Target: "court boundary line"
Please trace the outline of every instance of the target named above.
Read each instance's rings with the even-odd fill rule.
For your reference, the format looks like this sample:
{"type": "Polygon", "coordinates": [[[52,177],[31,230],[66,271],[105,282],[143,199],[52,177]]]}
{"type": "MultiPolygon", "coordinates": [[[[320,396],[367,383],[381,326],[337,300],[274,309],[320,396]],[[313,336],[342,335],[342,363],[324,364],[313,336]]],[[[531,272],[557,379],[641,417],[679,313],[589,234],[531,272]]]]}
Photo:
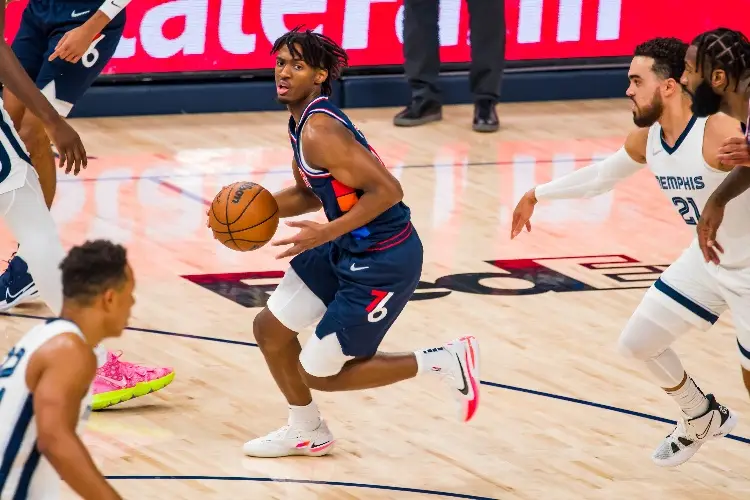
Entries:
{"type": "MultiPolygon", "coordinates": [[[[480,380],[481,385],[553,399],[609,411],[676,426],[676,421],[659,416],[595,402],[583,399],[505,384],[483,380],[480,380]]],[[[127,330],[189,339],[206,341],[251,347],[258,347],[257,343],[180,333],[156,329],[127,326],[127,330]]],[[[29,319],[46,320],[50,318],[41,316],[15,313],[0,312],[0,316],[17,317],[29,319]]],[[[729,433],[725,438],[750,445],[750,438],[729,433]]]]}
{"type": "Polygon", "coordinates": [[[265,477],[233,476],[162,475],[158,476],[144,475],[114,475],[105,477],[110,480],[207,480],[230,481],[264,482],[306,484],[325,486],[335,486],[361,488],[423,494],[427,495],[476,500],[499,500],[495,498],[443,491],[407,487],[393,486],[369,483],[360,483],[336,481],[328,481],[301,479],[265,477]]]}

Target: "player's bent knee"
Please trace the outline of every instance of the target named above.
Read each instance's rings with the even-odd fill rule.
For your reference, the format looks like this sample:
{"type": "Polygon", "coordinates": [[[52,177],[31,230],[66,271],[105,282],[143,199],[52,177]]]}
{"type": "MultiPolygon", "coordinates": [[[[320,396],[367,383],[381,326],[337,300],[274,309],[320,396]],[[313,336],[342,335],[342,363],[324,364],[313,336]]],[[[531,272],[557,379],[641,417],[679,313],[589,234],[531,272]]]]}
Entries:
{"type": "Polygon", "coordinates": [[[691,323],[669,309],[662,306],[659,302],[650,300],[647,295],[630,318],[622,331],[618,341],[617,350],[621,355],[641,360],[646,360],[659,355],[666,349],[681,335],[692,328],[691,323]]]}
{"type": "Polygon", "coordinates": [[[750,348],[746,347],[750,344],[746,339],[750,336],[744,330],[740,330],[736,344],[743,373],[743,377],[745,381],[746,387],[750,382],[750,348]]]}
{"type": "Polygon", "coordinates": [[[741,370],[744,384],[749,395],[750,395],[750,370],[746,368],[743,366],[741,370]]]}
{"type": "Polygon", "coordinates": [[[325,390],[325,382],[315,379],[325,379],[339,374],[344,365],[355,357],[345,355],[336,334],[332,333],[325,336],[320,340],[314,333],[310,338],[301,351],[299,359],[301,368],[304,370],[303,376],[305,376],[308,387],[318,390],[325,390]]]}
{"type": "Polygon", "coordinates": [[[267,305],[269,312],[287,329],[298,332],[318,322],[326,312],[326,306],[310,289],[290,266],[281,281],[269,298],[267,305]]]}
{"type": "Polygon", "coordinates": [[[253,321],[253,333],[258,346],[262,351],[266,352],[283,349],[288,344],[290,340],[296,336],[296,332],[288,330],[274,315],[268,308],[264,308],[261,312],[256,315],[253,321]]]}

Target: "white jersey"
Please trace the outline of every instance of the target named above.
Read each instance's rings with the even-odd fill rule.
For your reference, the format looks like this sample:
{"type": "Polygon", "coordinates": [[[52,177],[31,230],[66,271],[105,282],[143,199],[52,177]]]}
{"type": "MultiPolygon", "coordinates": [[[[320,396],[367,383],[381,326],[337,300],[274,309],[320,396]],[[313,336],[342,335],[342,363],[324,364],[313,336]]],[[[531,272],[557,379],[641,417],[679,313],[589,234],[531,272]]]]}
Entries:
{"type": "MultiPolygon", "coordinates": [[[[685,223],[692,226],[696,225],[707,200],[729,173],[714,169],[706,163],[703,154],[703,140],[707,118],[698,118],[694,116],[673,147],[669,147],[663,140],[661,127],[658,122],[650,127],[646,149],[646,158],[648,167],[655,175],[658,185],[675,207],[685,223]]],[[[723,221],[717,232],[717,240],[722,246],[724,253],[720,255],[720,266],[728,270],[750,268],[750,189],[730,202],[725,209],[723,221]]],[[[691,245],[697,246],[697,236],[691,245]]]]}
{"type": "Polygon", "coordinates": [[[0,99],[0,194],[12,191],[21,188],[25,184],[26,180],[27,169],[30,168],[31,161],[27,150],[23,142],[16,131],[12,121],[7,112],[5,111],[2,99],[0,99]]]}
{"type": "MultiPolygon", "coordinates": [[[[55,336],[66,333],[74,333],[82,336],[80,329],[70,321],[56,319],[37,326],[28,332],[10,351],[0,367],[0,500],[23,499],[55,500],[60,496],[60,478],[49,462],[36,449],[37,434],[33,406],[33,396],[26,385],[26,373],[29,360],[34,352],[55,336]]],[[[90,390],[81,403],[80,420],[86,420],[89,414],[92,396],[90,390]]]]}

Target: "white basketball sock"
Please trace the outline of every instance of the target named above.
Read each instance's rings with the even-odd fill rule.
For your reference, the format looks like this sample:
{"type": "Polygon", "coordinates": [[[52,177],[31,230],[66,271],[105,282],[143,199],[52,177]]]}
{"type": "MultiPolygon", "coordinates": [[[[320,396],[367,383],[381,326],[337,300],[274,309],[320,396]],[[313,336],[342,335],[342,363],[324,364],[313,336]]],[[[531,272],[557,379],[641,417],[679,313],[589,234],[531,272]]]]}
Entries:
{"type": "Polygon", "coordinates": [[[709,402],[703,393],[694,382],[692,378],[685,373],[685,381],[679,389],[671,392],[667,392],[678,404],[684,413],[690,417],[694,418],[704,414],[709,410],[709,402]]]}
{"type": "Polygon", "coordinates": [[[439,373],[449,368],[454,361],[450,354],[442,347],[438,347],[414,351],[418,367],[417,374],[418,375],[426,373],[439,373]]]}
{"type": "Polygon", "coordinates": [[[305,406],[299,406],[289,405],[289,413],[288,424],[292,427],[307,431],[315,430],[320,424],[321,418],[319,410],[315,402],[313,400],[311,403],[305,406]]]}

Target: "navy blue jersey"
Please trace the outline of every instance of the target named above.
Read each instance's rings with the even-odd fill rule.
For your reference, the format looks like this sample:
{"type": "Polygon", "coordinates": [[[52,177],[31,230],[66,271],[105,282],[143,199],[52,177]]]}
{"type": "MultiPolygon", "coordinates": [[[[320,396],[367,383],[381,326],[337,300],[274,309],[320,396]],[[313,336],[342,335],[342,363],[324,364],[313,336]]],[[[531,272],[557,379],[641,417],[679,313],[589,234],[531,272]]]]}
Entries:
{"type": "Polygon", "coordinates": [[[55,49],[62,37],[72,30],[81,26],[96,13],[102,0],[30,0],[23,12],[18,30],[12,43],[12,50],[31,79],[46,96],[60,114],[66,117],[99,75],[115,53],[121,39],[126,20],[125,8],[96,36],[83,56],[77,63],[73,64],[59,58],[49,61],[48,57],[55,49]]]}
{"type": "MultiPolygon", "coordinates": [[[[315,113],[323,113],[337,120],[349,129],[359,143],[380,160],[363,135],[343,112],[324,96],[320,96],[311,102],[306,108],[300,118],[300,123],[296,124],[292,116],[289,121],[289,134],[296,161],[305,184],[310,187],[322,203],[324,211],[329,221],[335,220],[348,212],[357,202],[364,192],[345,185],[334,178],[330,172],[313,167],[306,163],[302,154],[300,137],[307,118],[315,113]]],[[[341,236],[334,241],[338,246],[353,253],[362,252],[369,249],[380,250],[400,243],[411,233],[410,210],[403,202],[399,202],[379,215],[368,224],[341,236]]]]}

